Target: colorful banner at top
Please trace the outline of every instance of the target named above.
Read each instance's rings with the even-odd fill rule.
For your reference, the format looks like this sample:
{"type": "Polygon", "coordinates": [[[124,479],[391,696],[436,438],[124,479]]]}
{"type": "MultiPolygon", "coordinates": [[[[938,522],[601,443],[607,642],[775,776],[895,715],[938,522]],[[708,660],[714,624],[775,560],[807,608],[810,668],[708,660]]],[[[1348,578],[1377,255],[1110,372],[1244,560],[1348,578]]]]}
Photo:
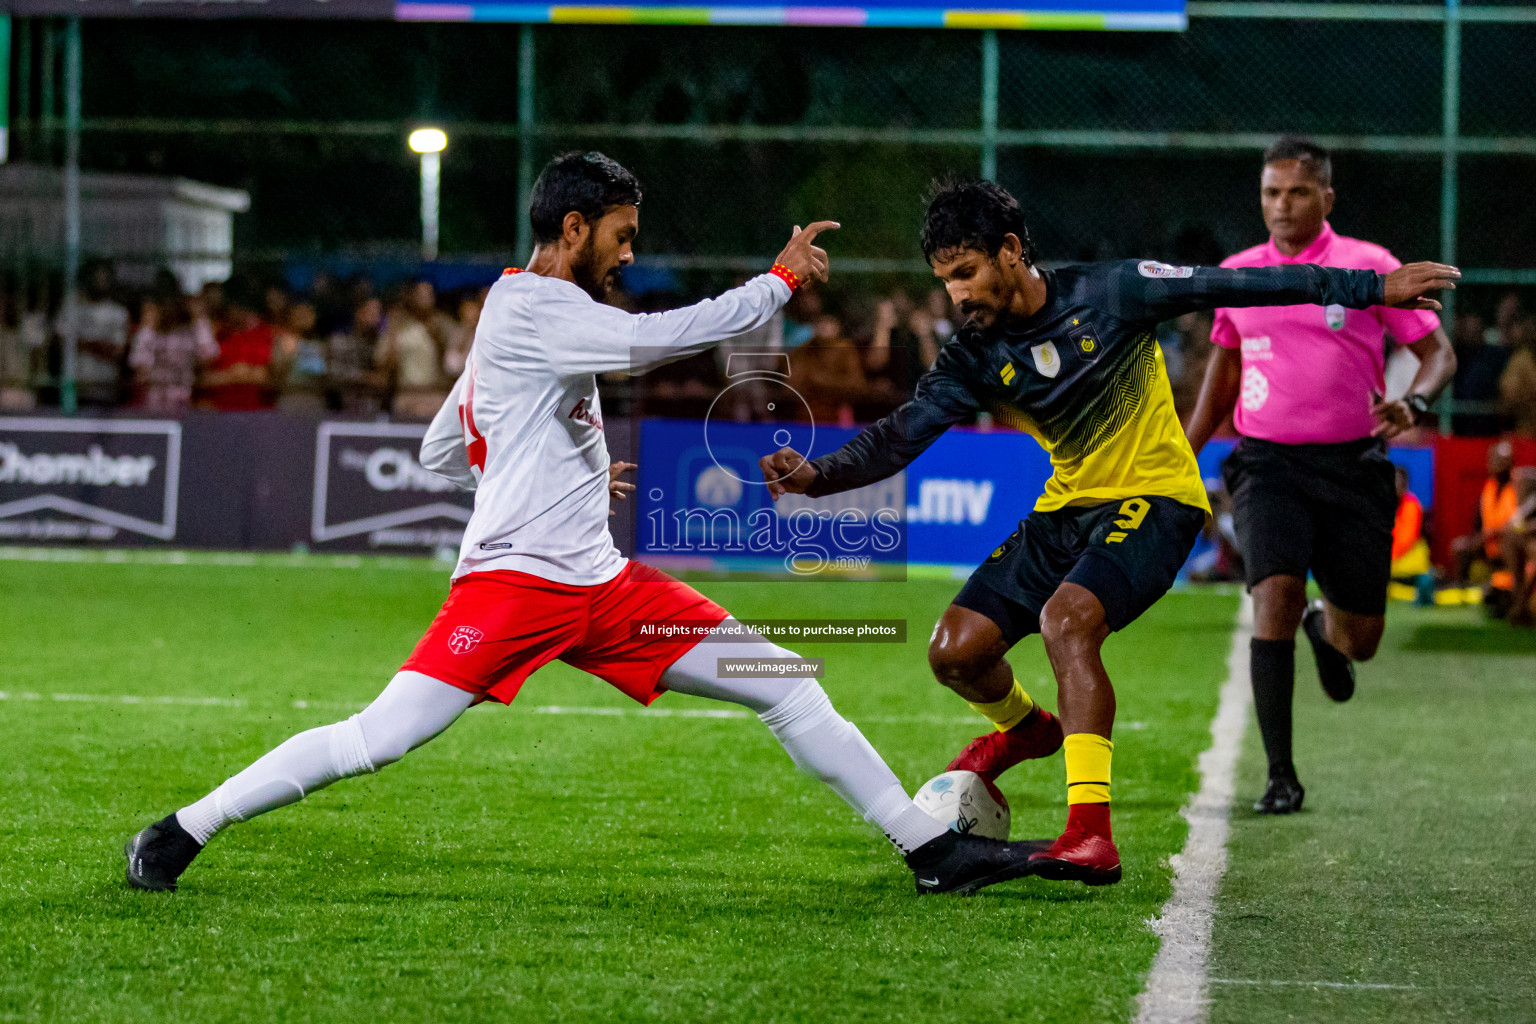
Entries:
{"type": "Polygon", "coordinates": [[[682,6],[666,3],[540,5],[479,0],[401,0],[394,9],[397,21],[466,21],[581,24],[774,25],[834,27],[1174,31],[1186,28],[1185,0],[1037,0],[1024,8],[1006,0],[951,9],[934,5],[933,0],[868,0],[861,6],[826,5],[774,6],[728,0],[707,6],[682,6]]]}
{"type": "Polygon", "coordinates": [[[0,0],[0,13],[29,16],[217,18],[336,18],[450,22],[493,22],[579,24],[729,25],[918,28],[1085,30],[1183,30],[1186,26],[1185,0],[1028,0],[1029,7],[1018,6],[1019,0],[963,0],[968,6],[951,8],[936,5],[944,0],[866,0],[862,6],[825,5],[767,6],[747,0],[718,0],[709,6],[679,6],[673,3],[645,2],[617,5],[601,3],[544,5],[483,0],[0,0]]]}

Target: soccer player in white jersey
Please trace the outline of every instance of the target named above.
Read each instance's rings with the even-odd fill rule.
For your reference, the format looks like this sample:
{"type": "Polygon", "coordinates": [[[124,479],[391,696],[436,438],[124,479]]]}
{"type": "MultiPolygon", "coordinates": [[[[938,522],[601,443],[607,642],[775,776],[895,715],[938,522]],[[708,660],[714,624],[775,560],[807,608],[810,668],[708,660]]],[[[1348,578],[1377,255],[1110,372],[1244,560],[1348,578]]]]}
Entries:
{"type": "Polygon", "coordinates": [[[477,493],[449,596],[414,652],[372,705],[344,721],[295,735],[202,798],[138,832],[127,842],[127,881],[136,888],[168,891],[205,844],[224,827],[294,802],[342,778],[376,771],[441,733],[471,705],[487,698],[509,704],[530,672],[555,659],[595,674],[644,705],[668,690],[738,703],[756,712],[801,769],[821,780],[887,836],[913,871],[918,892],[966,892],[1029,873],[1028,857],[1044,844],[1003,842],[949,831],[913,805],[896,777],[854,725],[840,716],[814,678],[746,679],[721,676],[720,658],[789,659],[795,655],[743,629],[723,608],[676,579],[620,556],[607,529],[610,473],[595,373],[617,370],[636,372],[698,351],[766,324],[803,280],[826,280],[829,259],[813,242],[829,221],[798,228],[770,271],[714,299],[662,314],[630,315],[601,301],[619,268],[631,262],[642,190],[629,172],[600,153],[571,153],[546,165],[532,192],[530,215],[537,246],[525,271],[508,271],[489,292],[467,368],[422,443],[422,464],[477,493]],[[640,636],[635,622],[698,623],[706,638],[640,636]]]}

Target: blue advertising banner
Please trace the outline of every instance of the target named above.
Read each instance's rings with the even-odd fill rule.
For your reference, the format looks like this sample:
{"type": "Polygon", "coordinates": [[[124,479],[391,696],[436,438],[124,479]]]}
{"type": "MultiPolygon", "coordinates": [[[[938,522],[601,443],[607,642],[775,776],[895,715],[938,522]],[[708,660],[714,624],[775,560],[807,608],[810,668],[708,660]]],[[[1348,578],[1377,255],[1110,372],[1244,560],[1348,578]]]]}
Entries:
{"type": "MultiPolygon", "coordinates": [[[[835,450],[858,432],[854,429],[817,427],[796,443],[770,436],[783,425],[723,424],[657,419],[642,423],[635,551],[640,558],[682,568],[754,568],[784,571],[858,570],[878,562],[972,567],[987,557],[1032,509],[1051,472],[1048,456],[1029,435],[1012,431],[950,430],[900,475],[870,487],[815,500],[789,494],[773,503],[757,468],[757,457],[787,444],[814,457],[835,450]],[[801,559],[799,570],[785,565],[791,554],[801,559]]],[[[1429,448],[1392,448],[1391,459],[1409,470],[1410,488],[1429,510],[1433,501],[1433,451],[1429,448]]],[[[1233,440],[1215,440],[1206,447],[1198,460],[1209,489],[1220,488],[1220,465],[1233,448],[1233,440]]]]}

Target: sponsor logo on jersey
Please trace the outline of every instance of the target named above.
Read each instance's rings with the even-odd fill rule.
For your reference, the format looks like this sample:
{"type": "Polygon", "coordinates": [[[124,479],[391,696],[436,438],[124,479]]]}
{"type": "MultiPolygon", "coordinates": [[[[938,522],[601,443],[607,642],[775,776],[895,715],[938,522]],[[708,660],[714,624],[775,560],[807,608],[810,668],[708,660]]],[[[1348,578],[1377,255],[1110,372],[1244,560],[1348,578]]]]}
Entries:
{"type": "Polygon", "coordinates": [[[603,429],[603,422],[600,415],[594,407],[589,406],[587,398],[583,397],[576,404],[568,415],[568,418],[586,423],[599,429],[603,429]]]}
{"type": "Polygon", "coordinates": [[[447,642],[450,649],[453,653],[460,655],[466,654],[475,649],[484,637],[481,631],[472,627],[464,626],[459,626],[454,629],[447,642]]]}
{"type": "Polygon", "coordinates": [[[1325,321],[1330,329],[1336,331],[1342,329],[1346,321],[1346,308],[1341,305],[1336,304],[1325,307],[1325,321]]]}
{"type": "Polygon", "coordinates": [[[1004,385],[1011,384],[1017,374],[1012,362],[1008,362],[999,373],[1004,385]]]}
{"type": "Polygon", "coordinates": [[[1240,398],[1242,406],[1246,411],[1255,412],[1261,409],[1266,403],[1270,393],[1270,386],[1266,376],[1257,367],[1249,367],[1242,373],[1240,398]]]}
{"type": "Polygon", "coordinates": [[[1245,337],[1241,339],[1241,350],[1243,358],[1250,361],[1265,361],[1274,359],[1271,339],[1268,335],[1258,337],[1245,337]]]}
{"type": "Polygon", "coordinates": [[[1187,266],[1180,267],[1149,260],[1139,262],[1137,269],[1141,276],[1149,278],[1191,278],[1195,268],[1187,266]]]}
{"type": "Polygon", "coordinates": [[[1049,378],[1054,378],[1059,374],[1061,367],[1061,360],[1057,349],[1053,341],[1049,341],[1042,344],[1033,346],[1031,352],[1037,370],[1043,375],[1049,378]]]}

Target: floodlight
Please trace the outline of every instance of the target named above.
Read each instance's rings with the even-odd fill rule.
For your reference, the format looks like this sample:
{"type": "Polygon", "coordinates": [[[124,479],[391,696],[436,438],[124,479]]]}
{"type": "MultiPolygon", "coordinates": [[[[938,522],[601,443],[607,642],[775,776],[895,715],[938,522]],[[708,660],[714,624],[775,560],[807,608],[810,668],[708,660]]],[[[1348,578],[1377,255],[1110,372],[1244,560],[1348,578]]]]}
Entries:
{"type": "Polygon", "coordinates": [[[447,144],[447,135],[439,128],[426,127],[413,130],[408,138],[408,144],[413,151],[419,153],[438,153],[443,151],[447,144]]]}

